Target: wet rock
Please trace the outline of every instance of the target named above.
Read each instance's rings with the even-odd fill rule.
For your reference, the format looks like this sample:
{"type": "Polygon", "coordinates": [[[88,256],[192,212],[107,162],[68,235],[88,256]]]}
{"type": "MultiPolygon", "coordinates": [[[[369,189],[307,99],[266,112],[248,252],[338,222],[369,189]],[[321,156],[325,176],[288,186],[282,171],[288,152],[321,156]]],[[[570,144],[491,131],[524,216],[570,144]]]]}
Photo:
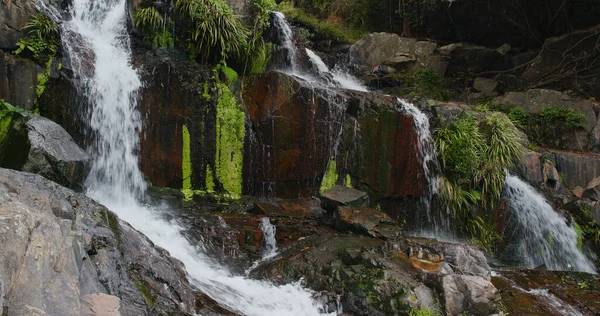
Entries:
{"type": "Polygon", "coordinates": [[[397,227],[396,222],[384,213],[375,209],[361,207],[341,206],[337,208],[334,214],[334,219],[336,227],[342,231],[347,230],[377,238],[384,237],[392,237],[395,235],[399,235],[400,231],[399,227],[397,227]]]}
{"type": "Polygon", "coordinates": [[[578,272],[529,270],[501,270],[496,276],[492,278],[492,282],[499,291],[507,313],[514,315],[597,315],[600,311],[600,302],[598,298],[598,289],[600,289],[600,280],[597,275],[578,272]]]}
{"type": "Polygon", "coordinates": [[[2,146],[4,154],[0,153],[0,166],[36,173],[56,182],[77,190],[82,190],[84,181],[90,169],[89,161],[90,157],[74,143],[72,138],[62,127],[48,119],[28,113],[15,113],[10,116],[11,120],[11,126],[2,146]]]}
{"type": "Polygon", "coordinates": [[[444,297],[444,308],[447,315],[458,315],[466,311],[478,315],[490,315],[497,311],[497,304],[500,300],[500,294],[491,282],[481,277],[464,275],[445,275],[441,281],[441,287],[444,297]]]}
{"type": "Polygon", "coordinates": [[[542,170],[544,183],[554,190],[558,190],[560,186],[561,182],[561,180],[560,176],[553,163],[549,161],[545,161],[543,165],[543,172],[542,170]]]}
{"type": "Polygon", "coordinates": [[[166,251],[153,245],[146,237],[118,218],[103,206],[89,198],[36,175],[0,168],[0,191],[8,192],[9,200],[0,205],[0,249],[0,268],[5,286],[5,304],[9,315],[29,315],[33,309],[39,315],[82,315],[89,312],[90,306],[114,310],[120,304],[119,311],[121,315],[154,315],[164,313],[192,314],[195,300],[194,292],[188,281],[182,264],[170,257],[166,251]],[[75,219],[56,217],[52,205],[70,205],[75,211],[75,219]]]}
{"type": "MultiPolygon", "coordinates": [[[[35,106],[34,102],[37,96],[36,92],[37,82],[37,75],[36,64],[32,60],[18,57],[0,51],[0,98],[13,105],[21,107],[28,110],[33,110],[35,106]]],[[[0,31],[3,35],[2,39],[7,34],[0,31]]],[[[0,25],[5,25],[0,22],[0,25]]]]}
{"type": "Polygon", "coordinates": [[[573,188],[577,186],[586,187],[595,177],[600,176],[600,155],[592,153],[582,153],[559,151],[558,150],[541,153],[546,157],[551,159],[560,175],[564,173],[564,180],[566,183],[568,188],[573,188]]]}
{"type": "Polygon", "coordinates": [[[326,190],[321,194],[321,198],[322,206],[325,210],[332,211],[336,210],[338,206],[362,207],[369,205],[369,195],[365,192],[360,191],[356,189],[350,188],[340,185],[336,185],[330,189],[326,190]]]}

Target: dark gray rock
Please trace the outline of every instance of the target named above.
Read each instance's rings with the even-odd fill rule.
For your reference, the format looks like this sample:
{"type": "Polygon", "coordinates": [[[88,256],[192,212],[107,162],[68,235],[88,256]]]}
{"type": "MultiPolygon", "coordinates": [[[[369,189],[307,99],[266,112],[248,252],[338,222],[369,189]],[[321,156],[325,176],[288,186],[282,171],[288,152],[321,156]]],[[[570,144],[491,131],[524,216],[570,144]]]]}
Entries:
{"type": "Polygon", "coordinates": [[[404,55],[407,56],[414,56],[415,52],[416,39],[405,38],[393,33],[385,33],[373,33],[366,35],[353,45],[351,47],[349,51],[350,55],[354,62],[363,65],[365,71],[370,71],[375,67],[395,57],[404,55]]]}
{"type": "Polygon", "coordinates": [[[8,306],[8,315],[29,315],[34,311],[40,315],[85,315],[89,308],[89,304],[107,307],[116,307],[116,298],[120,299],[120,315],[193,314],[196,294],[188,282],[182,264],[169,256],[166,251],[153,245],[146,237],[118,218],[103,206],[83,195],[74,192],[40,176],[6,169],[0,169],[0,191],[8,192],[9,199],[0,205],[0,270],[5,287],[5,307],[8,306]],[[72,220],[55,216],[54,204],[66,208],[70,205],[75,216],[72,220]]]}
{"type": "Polygon", "coordinates": [[[448,57],[449,59],[448,71],[450,76],[455,76],[461,73],[476,73],[493,70],[499,70],[505,68],[504,61],[503,63],[504,57],[500,53],[493,49],[467,43],[455,43],[438,48],[440,54],[448,57]]]}
{"type": "MultiPolygon", "coordinates": [[[[0,51],[0,98],[13,105],[21,107],[28,110],[33,110],[35,100],[37,96],[36,92],[37,82],[37,72],[36,65],[32,60],[18,57],[0,51]]],[[[4,33],[0,32],[4,38],[4,33]]]]}
{"type": "Polygon", "coordinates": [[[373,237],[392,237],[400,234],[400,229],[395,221],[391,219],[388,215],[381,211],[375,209],[360,207],[347,207],[342,206],[337,208],[334,214],[334,219],[336,227],[342,231],[347,230],[373,237]]]}
{"type": "Polygon", "coordinates": [[[336,185],[330,189],[325,191],[321,194],[321,198],[322,206],[325,210],[330,211],[335,211],[339,206],[363,207],[369,205],[369,195],[365,192],[350,188],[340,185],[336,185]]]}
{"type": "Polygon", "coordinates": [[[84,181],[90,169],[89,156],[81,148],[76,145],[70,135],[59,125],[43,117],[27,113],[13,113],[12,118],[12,124],[3,146],[5,153],[0,153],[0,166],[39,174],[58,183],[78,191],[82,190],[84,181]]]}
{"type": "Polygon", "coordinates": [[[20,0],[7,0],[0,3],[1,10],[0,11],[0,35],[0,49],[12,50],[16,48],[16,44],[21,35],[19,30],[27,23],[28,16],[37,12],[34,1],[20,0]]]}

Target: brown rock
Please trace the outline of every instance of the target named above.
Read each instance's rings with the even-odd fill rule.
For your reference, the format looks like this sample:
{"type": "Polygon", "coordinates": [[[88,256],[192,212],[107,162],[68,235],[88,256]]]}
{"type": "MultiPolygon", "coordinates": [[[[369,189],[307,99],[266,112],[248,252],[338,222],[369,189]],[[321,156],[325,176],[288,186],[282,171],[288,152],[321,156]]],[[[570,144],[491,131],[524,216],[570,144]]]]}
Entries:
{"type": "Polygon", "coordinates": [[[384,237],[388,231],[377,229],[385,224],[397,225],[395,224],[397,223],[384,213],[376,209],[356,207],[338,207],[334,214],[334,218],[336,225],[339,229],[352,231],[374,237],[384,237]]]}
{"type": "Polygon", "coordinates": [[[82,297],[82,302],[81,315],[88,316],[120,316],[120,299],[116,296],[101,293],[97,294],[93,294],[87,295],[82,297]]]}
{"type": "Polygon", "coordinates": [[[365,192],[360,191],[355,189],[346,187],[341,185],[337,185],[325,191],[321,195],[321,200],[323,208],[329,211],[333,211],[339,206],[363,207],[369,205],[369,195],[365,192]]]}
{"type": "Polygon", "coordinates": [[[582,187],[578,186],[576,186],[572,191],[575,196],[579,198],[581,198],[583,194],[584,190],[582,187]]]}

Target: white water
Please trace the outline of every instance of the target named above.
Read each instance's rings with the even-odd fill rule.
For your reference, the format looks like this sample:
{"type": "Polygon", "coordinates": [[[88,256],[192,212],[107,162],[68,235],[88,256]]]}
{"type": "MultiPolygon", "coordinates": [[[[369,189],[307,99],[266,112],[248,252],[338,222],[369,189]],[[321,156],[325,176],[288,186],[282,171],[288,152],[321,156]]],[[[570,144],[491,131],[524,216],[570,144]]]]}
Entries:
{"type": "Polygon", "coordinates": [[[505,196],[509,203],[511,214],[507,227],[515,231],[518,236],[516,243],[516,251],[527,267],[532,268],[543,265],[549,270],[572,270],[592,273],[596,273],[594,265],[577,247],[577,234],[573,225],[568,225],[566,219],[555,211],[541,195],[532,187],[517,177],[506,173],[505,196]]]}
{"type": "Polygon", "coordinates": [[[309,49],[305,48],[306,53],[312,63],[317,67],[318,77],[301,69],[301,65],[298,62],[298,53],[294,39],[294,33],[290,26],[287,22],[284,15],[280,12],[274,12],[274,24],[279,33],[281,44],[280,48],[286,52],[286,64],[281,70],[289,74],[300,78],[308,82],[315,82],[325,87],[334,88],[340,88],[359,91],[368,92],[368,89],[358,79],[346,72],[338,68],[331,71],[317,54],[309,49]]]}
{"type": "Polygon", "coordinates": [[[319,315],[318,305],[311,297],[312,293],[302,288],[299,283],[280,286],[276,286],[268,282],[253,280],[232,274],[224,268],[220,267],[202,253],[202,245],[193,245],[181,234],[184,228],[178,222],[165,220],[158,208],[141,204],[140,200],[144,197],[146,186],[138,166],[137,154],[141,124],[136,102],[137,92],[141,85],[138,75],[131,65],[131,54],[126,27],[126,0],[74,0],[72,9],[73,19],[63,23],[64,41],[63,45],[71,58],[76,77],[81,78],[79,90],[89,99],[91,110],[90,127],[96,137],[96,144],[92,150],[94,160],[92,172],[87,180],[88,195],[102,203],[152,240],[155,244],[168,250],[170,254],[185,264],[190,282],[216,301],[232,310],[244,315],[319,315]]]}
{"type": "Polygon", "coordinates": [[[548,290],[544,289],[532,289],[525,292],[536,296],[545,299],[549,305],[553,307],[555,310],[563,315],[578,316],[584,315],[573,307],[567,304],[554,295],[549,292],[548,290]]]}
{"type": "Polygon", "coordinates": [[[331,75],[335,87],[346,89],[358,91],[369,92],[365,85],[358,80],[358,79],[351,75],[338,69],[334,69],[332,72],[323,61],[316,53],[306,47],[305,50],[311,62],[316,66],[318,71],[323,74],[331,75]]]}
{"type": "Polygon", "coordinates": [[[262,256],[262,260],[266,260],[271,258],[277,255],[277,248],[275,236],[276,234],[276,227],[270,223],[270,219],[267,217],[263,217],[260,222],[259,227],[263,233],[263,251],[261,255],[262,256]]]}
{"type": "Polygon", "coordinates": [[[438,193],[438,180],[436,174],[429,168],[432,166],[436,166],[438,163],[437,153],[435,148],[430,130],[429,118],[425,114],[412,104],[404,100],[398,99],[397,100],[401,105],[401,110],[410,115],[413,119],[418,137],[418,151],[421,156],[423,172],[427,182],[426,194],[423,199],[426,209],[428,221],[432,223],[431,208],[431,203],[433,195],[438,193]]]}

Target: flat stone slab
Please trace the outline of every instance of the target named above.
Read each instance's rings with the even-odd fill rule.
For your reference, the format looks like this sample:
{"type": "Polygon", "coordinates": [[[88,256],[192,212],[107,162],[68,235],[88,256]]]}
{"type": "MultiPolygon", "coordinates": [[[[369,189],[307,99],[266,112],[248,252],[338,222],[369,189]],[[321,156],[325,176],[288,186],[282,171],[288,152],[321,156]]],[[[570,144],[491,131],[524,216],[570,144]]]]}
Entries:
{"type": "Polygon", "coordinates": [[[339,207],[334,214],[335,224],[338,229],[343,230],[347,230],[373,237],[390,237],[400,232],[400,230],[395,221],[386,214],[376,209],[368,208],[346,207],[339,207]]]}
{"type": "Polygon", "coordinates": [[[335,211],[338,206],[342,206],[363,207],[367,206],[370,202],[369,195],[365,192],[351,188],[339,185],[335,185],[335,186],[328,190],[324,191],[321,195],[321,204],[324,209],[331,212],[335,211]]]}

